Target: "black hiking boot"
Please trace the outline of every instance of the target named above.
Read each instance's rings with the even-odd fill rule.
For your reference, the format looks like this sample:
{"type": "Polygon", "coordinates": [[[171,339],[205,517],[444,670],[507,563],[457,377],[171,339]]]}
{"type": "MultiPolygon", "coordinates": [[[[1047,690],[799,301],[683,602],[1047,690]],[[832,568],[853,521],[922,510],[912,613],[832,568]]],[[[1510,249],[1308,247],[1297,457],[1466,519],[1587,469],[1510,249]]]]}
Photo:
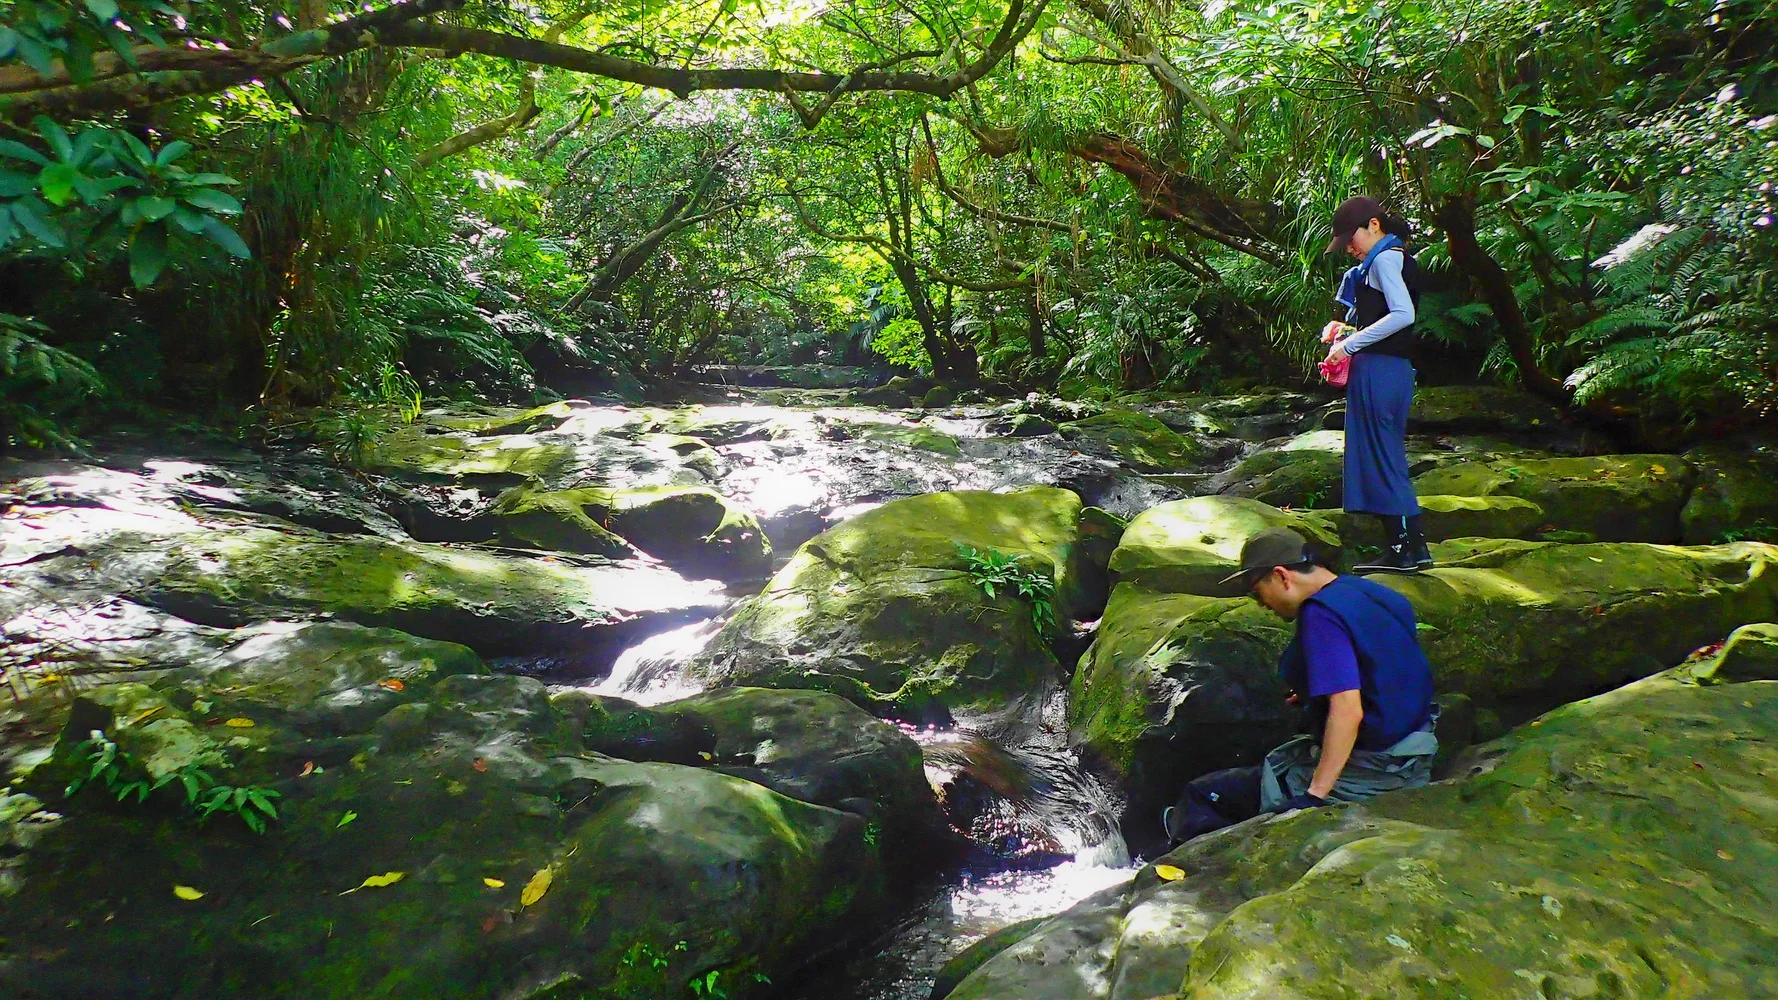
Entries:
{"type": "Polygon", "coordinates": [[[1420,514],[1407,518],[1408,541],[1417,570],[1424,571],[1433,568],[1434,564],[1425,536],[1420,526],[1420,514]]]}
{"type": "MultiPolygon", "coordinates": [[[[1353,572],[1360,575],[1383,572],[1400,573],[1417,573],[1421,568],[1417,556],[1415,540],[1409,526],[1409,518],[1385,515],[1382,519],[1388,534],[1388,541],[1379,557],[1354,566],[1353,572]]],[[[1427,563],[1432,562],[1428,552],[1427,563]]]]}

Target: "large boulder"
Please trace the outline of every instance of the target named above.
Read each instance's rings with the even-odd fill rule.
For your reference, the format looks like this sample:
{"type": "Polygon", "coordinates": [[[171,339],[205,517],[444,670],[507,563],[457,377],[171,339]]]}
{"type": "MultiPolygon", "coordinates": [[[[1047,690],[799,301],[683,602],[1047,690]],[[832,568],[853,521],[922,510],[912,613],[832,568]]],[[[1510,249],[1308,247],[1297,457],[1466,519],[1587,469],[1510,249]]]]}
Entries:
{"type": "Polygon", "coordinates": [[[567,488],[590,483],[611,488],[644,485],[705,483],[714,477],[714,454],[705,442],[692,436],[652,431],[649,412],[565,402],[527,411],[493,410],[460,415],[447,411],[429,411],[413,422],[386,428],[363,447],[355,462],[367,471],[417,479],[453,482],[478,489],[533,479],[551,488],[567,488]]]}
{"type": "Polygon", "coordinates": [[[1746,539],[1778,542],[1778,451],[1737,451],[1719,447],[1705,447],[1687,453],[1685,457],[1697,472],[1696,483],[1680,514],[1682,538],[1686,544],[1705,544],[1746,539]]]}
{"type": "Polygon", "coordinates": [[[1083,449],[1113,457],[1143,471],[1162,472],[1195,468],[1204,462],[1207,452],[1203,444],[1194,438],[1178,433],[1154,416],[1125,410],[1114,410],[1059,425],[1057,429],[1064,439],[1083,449]]]}
{"type": "MultiPolygon", "coordinates": [[[[1421,511],[1421,528],[1429,542],[1471,537],[1502,538],[1529,538],[1539,533],[1548,522],[1545,512],[1538,504],[1513,496],[1464,496],[1422,495],[1417,498],[1421,511]]],[[[1379,517],[1335,510],[1319,512],[1334,522],[1343,541],[1354,546],[1379,548],[1387,543],[1383,522],[1379,517]]]]}
{"type": "Polygon", "coordinates": [[[710,733],[709,761],[717,770],[753,781],[798,800],[860,814],[869,821],[873,842],[879,833],[892,849],[937,841],[947,830],[932,789],[922,771],[921,748],[896,726],[876,719],[843,698],[820,691],[734,688],[717,690],[658,707],[657,712],[671,722],[689,723],[710,733]]]}
{"type": "Polygon", "coordinates": [[[1447,434],[1460,433],[1547,433],[1559,428],[1563,421],[1562,413],[1550,404],[1517,389],[1500,386],[1453,385],[1417,387],[1409,418],[1409,431],[1415,433],[1447,434]]]}
{"type": "Polygon", "coordinates": [[[1098,598],[1084,586],[1091,577],[1076,564],[1082,507],[1078,496],[1066,490],[1034,487],[1003,494],[972,491],[930,494],[894,501],[850,519],[805,543],[756,598],[742,608],[689,667],[694,677],[713,684],[816,688],[843,695],[876,714],[927,720],[945,719],[953,712],[998,713],[1023,697],[1052,687],[1062,671],[1035,623],[1032,602],[1002,587],[991,597],[968,575],[967,549],[1015,558],[1027,569],[1055,581],[1054,610],[1060,623],[1098,598]]]}
{"type": "Polygon", "coordinates": [[[1601,541],[1679,542],[1682,536],[1680,514],[1689,496],[1694,475],[1692,468],[1680,455],[1607,455],[1581,458],[1531,458],[1456,462],[1421,474],[1413,481],[1418,493],[1430,495],[1512,496],[1538,503],[1546,513],[1547,527],[1601,541]]]}
{"type": "MultiPolygon", "coordinates": [[[[1466,695],[1476,709],[1512,723],[1562,703],[1656,671],[1697,647],[1718,640],[1740,622],[1778,617],[1778,547],[1753,543],[1694,548],[1628,543],[1569,544],[1472,539],[1433,546],[1440,568],[1419,575],[1373,577],[1410,598],[1420,624],[1419,639],[1432,664],[1438,693],[1466,695]]],[[[1133,582],[1115,588],[1094,645],[1082,659],[1070,691],[1070,719],[1076,739],[1130,788],[1132,812],[1140,813],[1170,798],[1182,780],[1211,769],[1253,762],[1292,729],[1275,665],[1292,627],[1250,601],[1164,592],[1133,582]]]]}
{"type": "Polygon", "coordinates": [[[1108,565],[1119,581],[1140,583],[1155,591],[1210,596],[1244,596],[1219,583],[1238,569],[1241,548],[1248,537],[1266,528],[1287,527],[1297,531],[1333,558],[1339,557],[1341,541],[1331,520],[1319,513],[1284,511],[1253,499],[1225,496],[1209,496],[1163,503],[1144,511],[1128,524],[1108,565]]]}
{"type": "Polygon", "coordinates": [[[1274,506],[1301,509],[1340,506],[1343,502],[1344,435],[1336,431],[1315,431],[1298,436],[1280,446],[1259,451],[1248,456],[1220,477],[1220,493],[1259,500],[1274,506]]]}
{"type": "MultiPolygon", "coordinates": [[[[559,711],[535,679],[417,670],[382,679],[399,700],[380,715],[329,735],[298,728],[285,703],[321,687],[269,690],[276,672],[265,666],[259,683],[224,673],[93,689],[77,706],[55,757],[31,775],[28,800],[4,802],[9,841],[19,812],[32,823],[27,849],[10,855],[0,882],[11,892],[0,911],[9,960],[0,964],[0,994],[38,1000],[115,995],[171,996],[212,990],[255,998],[552,998],[596,992],[642,999],[683,997],[693,980],[735,998],[760,996],[798,966],[871,926],[889,901],[885,838],[864,813],[817,805],[716,768],[620,760],[582,749],[574,715],[559,711]],[[104,776],[67,798],[61,786],[87,771],[95,728],[119,747],[117,783],[168,778],[143,800],[116,801],[104,776]],[[250,804],[265,832],[257,834],[227,809],[202,821],[181,790],[188,779],[247,790],[271,802],[276,815],[250,804]]],[[[922,781],[918,754],[902,751],[875,757],[873,776],[896,790],[922,781]]],[[[777,785],[824,794],[811,748],[780,770],[777,785]]]]}
{"type": "Polygon", "coordinates": [[[950,993],[951,1000],[1148,1000],[1162,996],[1320,998],[1364,996],[1657,996],[1682,983],[1696,996],[1763,996],[1778,992],[1778,950],[1766,918],[1778,886],[1778,768],[1763,747],[1778,719],[1778,670],[1753,683],[1700,684],[1714,666],[1704,660],[1558,710],[1469,755],[1458,781],[1384,795],[1365,803],[1259,818],[1201,838],[1157,860],[1171,869],[1164,880],[1156,867],[1041,924],[982,964],[950,993]]]}
{"type": "Polygon", "coordinates": [[[609,512],[612,491],[596,488],[561,490],[543,490],[520,485],[506,491],[495,498],[486,520],[493,533],[491,539],[504,545],[553,551],[593,554],[614,558],[634,558],[639,553],[635,546],[602,524],[600,518],[609,512]]]}
{"type": "Polygon", "coordinates": [[[1117,778],[1129,797],[1126,814],[1140,824],[1171,799],[1186,779],[1219,768],[1253,763],[1291,732],[1298,715],[1285,704],[1286,691],[1276,672],[1276,658],[1290,637],[1290,626],[1248,599],[1222,599],[1154,590],[1137,582],[1115,585],[1094,641],[1072,676],[1068,700],[1070,731],[1089,763],[1117,778]]]}
{"type": "Polygon", "coordinates": [[[10,586],[0,598],[0,609],[10,617],[26,612],[33,602],[96,607],[120,598],[205,625],[228,629],[267,619],[331,617],[468,645],[484,655],[531,655],[557,658],[564,669],[596,674],[608,667],[619,650],[639,637],[718,609],[723,602],[717,584],[688,581],[665,567],[589,556],[534,559],[478,547],[399,540],[369,535],[331,535],[262,517],[210,513],[158,502],[151,493],[127,492],[107,505],[71,502],[27,506],[0,524],[0,542],[29,555],[0,568],[10,586]]]}

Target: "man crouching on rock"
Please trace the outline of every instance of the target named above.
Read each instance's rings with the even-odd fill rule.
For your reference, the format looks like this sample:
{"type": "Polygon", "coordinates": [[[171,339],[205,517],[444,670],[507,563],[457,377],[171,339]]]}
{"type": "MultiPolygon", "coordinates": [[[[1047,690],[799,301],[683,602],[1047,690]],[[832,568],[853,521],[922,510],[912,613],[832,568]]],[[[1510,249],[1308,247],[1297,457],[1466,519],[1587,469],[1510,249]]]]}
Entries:
{"type": "Polygon", "coordinates": [[[1281,657],[1279,671],[1292,691],[1292,703],[1307,698],[1309,730],[1269,752],[1263,765],[1212,772],[1189,783],[1178,802],[1161,815],[1168,836],[1175,844],[1257,815],[1368,798],[1385,791],[1427,785],[1437,747],[1431,671],[1418,643],[1413,608],[1401,594],[1368,579],[1333,573],[1300,534],[1287,528],[1270,528],[1253,535],[1242,547],[1239,570],[1222,583],[1244,587],[1266,608],[1297,623],[1294,637],[1281,657]]]}

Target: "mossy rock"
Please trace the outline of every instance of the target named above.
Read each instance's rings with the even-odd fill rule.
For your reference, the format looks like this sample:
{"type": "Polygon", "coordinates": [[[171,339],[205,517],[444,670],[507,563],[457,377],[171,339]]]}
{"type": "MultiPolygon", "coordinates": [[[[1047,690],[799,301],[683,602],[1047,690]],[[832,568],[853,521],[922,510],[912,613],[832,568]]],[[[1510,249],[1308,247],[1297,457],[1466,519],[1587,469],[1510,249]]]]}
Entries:
{"type": "Polygon", "coordinates": [[[716,690],[658,707],[661,718],[710,730],[713,735],[709,763],[719,771],[754,781],[788,797],[861,815],[893,853],[935,843],[948,832],[932,788],[924,775],[921,748],[897,727],[873,717],[843,698],[820,691],[794,691],[746,687],[716,690]]]}
{"type": "Polygon", "coordinates": [[[236,630],[226,651],[191,668],[180,683],[193,697],[282,714],[304,730],[322,734],[362,732],[387,711],[422,694],[444,677],[485,672],[481,659],[467,646],[413,636],[393,629],[370,628],[346,622],[270,623],[236,630]]]}
{"type": "Polygon", "coordinates": [[[952,405],[956,400],[957,395],[955,390],[949,386],[935,385],[924,393],[921,400],[921,406],[925,408],[942,408],[952,405]]]}
{"type": "Polygon", "coordinates": [[[964,979],[989,960],[1022,940],[1046,922],[1047,917],[1034,917],[1019,921],[997,930],[971,945],[945,963],[936,977],[931,991],[928,1000],[945,1000],[964,979]]]}
{"type": "MultiPolygon", "coordinates": [[[[143,803],[112,803],[101,789],[64,800],[48,767],[32,794],[62,815],[37,821],[29,849],[8,859],[11,894],[0,914],[8,961],[0,964],[0,994],[46,1000],[111,995],[177,996],[211,991],[270,1000],[607,996],[644,1000],[676,1000],[713,969],[730,997],[757,998],[804,963],[870,927],[887,911],[885,852],[863,815],[806,803],[712,768],[628,762],[584,751],[538,681],[518,677],[452,675],[388,714],[371,735],[300,740],[264,716],[252,728],[210,727],[169,699],[141,729],[179,721],[219,746],[231,766],[212,769],[222,781],[278,789],[278,818],[259,836],[226,814],[198,825],[170,786],[143,803]],[[386,884],[363,886],[366,876],[399,873],[386,884]],[[203,894],[192,900],[174,894],[178,885],[203,894]]],[[[98,692],[119,714],[102,725],[116,730],[153,692],[98,692]]],[[[903,755],[901,779],[919,781],[918,755],[903,755]]]]}
{"type": "Polygon", "coordinates": [[[1160,472],[1194,468],[1205,461],[1206,451],[1202,444],[1193,438],[1181,435],[1156,418],[1147,414],[1124,410],[1114,410],[1059,425],[1057,431],[1067,440],[1086,450],[1104,452],[1142,471],[1160,472]]]}
{"type": "MultiPolygon", "coordinates": [[[[1429,542],[1474,537],[1499,538],[1529,538],[1537,535],[1548,521],[1543,508],[1536,503],[1513,496],[1459,496],[1425,495],[1417,498],[1421,511],[1421,528],[1429,542]]],[[[1334,511],[1319,511],[1337,526],[1341,540],[1350,545],[1379,548],[1388,542],[1382,520],[1372,515],[1334,511]]]]}
{"type": "Polygon", "coordinates": [[[1661,996],[1683,982],[1696,997],[1778,995],[1778,953],[1766,919],[1778,887],[1778,762],[1764,746],[1778,722],[1778,683],[1699,684],[1688,665],[1560,709],[1466,756],[1455,780],[1353,804],[1260,818],[1196,840],[1157,860],[1185,873],[1167,882],[1149,866],[1128,884],[1057,915],[978,968],[951,993],[952,1000],[1146,998],[1174,994],[1192,998],[1404,996],[1661,996]]]}
{"type": "MultiPolygon", "coordinates": [[[[1439,569],[1416,575],[1372,578],[1408,596],[1420,624],[1419,640],[1432,665],[1439,694],[1466,694],[1478,709],[1515,722],[1557,705],[1660,670],[1696,648],[1719,640],[1742,622],[1778,618],[1778,547],[1753,543],[1693,548],[1627,543],[1581,545],[1470,539],[1433,546],[1439,569]]],[[[1075,739],[1128,784],[1133,811],[1163,805],[1192,774],[1253,761],[1290,730],[1275,670],[1292,628],[1249,600],[1170,594],[1126,582],[1114,589],[1094,645],[1083,658],[1071,687],[1069,709],[1075,739]]]]}
{"type": "Polygon", "coordinates": [[[1496,495],[1514,496],[1534,502],[1544,508],[1549,529],[1585,532],[1601,541],[1679,542],[1681,535],[1680,513],[1689,495],[1694,474],[1690,465],[1678,455],[1609,455],[1580,458],[1555,458],[1457,462],[1422,474],[1413,481],[1418,493],[1433,495],[1485,496],[1496,495]]]}
{"type": "Polygon", "coordinates": [[[618,490],[612,495],[609,516],[612,528],[650,554],[691,575],[730,580],[761,579],[770,569],[772,547],[756,517],[707,486],[656,486],[618,490]]]}
{"type": "Polygon", "coordinates": [[[1152,590],[1208,596],[1244,596],[1244,589],[1225,586],[1220,581],[1236,571],[1242,545],[1251,535],[1270,527],[1286,527],[1297,531],[1337,563],[1340,553],[1340,540],[1330,519],[1317,512],[1287,512],[1253,499],[1224,496],[1210,496],[1170,502],[1147,509],[1129,523],[1108,566],[1120,581],[1140,583],[1152,590]]]}
{"type": "Polygon", "coordinates": [[[1539,433],[1552,431],[1562,426],[1562,413],[1551,405],[1518,389],[1499,386],[1459,386],[1425,386],[1416,388],[1409,419],[1409,432],[1432,434],[1509,432],[1514,433],[1539,433]]]}
{"type": "Polygon", "coordinates": [[[1697,471],[1697,481],[1680,514],[1683,541],[1687,544],[1706,544],[1736,540],[1778,541],[1778,455],[1770,451],[1735,451],[1718,447],[1705,447],[1687,453],[1685,458],[1697,471]]]}
{"type": "Polygon", "coordinates": [[[549,491],[527,486],[516,487],[497,498],[490,519],[497,527],[502,541],[570,552],[589,552],[621,559],[639,549],[692,576],[732,580],[759,579],[770,569],[771,545],[755,517],[709,487],[668,485],[612,490],[593,488],[549,491]]]}
{"type": "Polygon", "coordinates": [[[1130,798],[1127,815],[1136,823],[1170,801],[1184,781],[1216,768],[1254,763],[1291,732],[1298,715],[1283,702],[1287,692],[1277,674],[1277,658],[1290,636],[1290,626],[1248,599],[1221,599],[1151,589],[1139,583],[1125,582],[1114,586],[1093,644],[1082,657],[1069,685],[1068,716],[1073,740],[1085,749],[1088,759],[1118,778],[1130,798]]]}
{"type": "Polygon", "coordinates": [[[844,424],[845,433],[873,442],[956,457],[962,453],[959,443],[954,436],[928,426],[920,425],[911,426],[893,423],[860,422],[844,424]]]}
{"type": "Polygon", "coordinates": [[[392,628],[424,637],[461,643],[487,656],[544,653],[596,670],[638,633],[717,606],[721,601],[715,585],[691,582],[662,567],[562,557],[551,561],[511,556],[469,547],[379,539],[367,536],[330,536],[232,524],[155,536],[129,535],[109,538],[95,554],[110,553],[117,563],[116,586],[129,596],[195,621],[226,626],[294,614],[332,615],[368,626],[392,628]]]}
{"type": "Polygon", "coordinates": [[[1343,503],[1344,437],[1340,432],[1314,431],[1300,436],[1280,447],[1257,452],[1244,459],[1222,476],[1221,493],[1259,500],[1274,506],[1301,509],[1339,506],[1343,503]]]}
{"type": "Polygon", "coordinates": [[[452,419],[424,415],[417,421],[388,430],[367,447],[357,463],[364,470],[426,481],[445,480],[478,487],[485,484],[513,485],[529,479],[555,489],[591,484],[611,488],[647,485],[706,483],[715,477],[715,452],[701,439],[689,435],[648,430],[655,415],[648,411],[558,405],[533,411],[514,411],[501,417],[452,419]]]}
{"type": "Polygon", "coordinates": [[[688,668],[709,683],[815,688],[843,695],[876,714],[929,720],[948,718],[952,711],[991,712],[1053,683],[1060,668],[1033,623],[1030,603],[1004,591],[991,598],[969,579],[959,545],[1017,556],[1032,570],[1055,579],[1058,619],[1091,602],[1072,572],[1082,504],[1074,492],[1034,486],[1005,494],[972,491],[928,494],[891,502],[847,520],[804,544],[758,596],[741,609],[688,668]]]}
{"type": "Polygon", "coordinates": [[[913,399],[907,392],[886,385],[856,390],[851,395],[851,399],[856,405],[877,406],[896,409],[910,408],[915,405],[913,399]]]}
{"type": "Polygon", "coordinates": [[[544,490],[520,485],[500,494],[495,500],[487,518],[495,532],[493,539],[504,545],[564,552],[586,553],[621,559],[636,557],[640,553],[634,546],[605,527],[595,516],[609,511],[612,491],[595,488],[564,490],[544,490]]]}
{"type": "Polygon", "coordinates": [[[1761,680],[1778,680],[1778,624],[1759,623],[1742,626],[1730,634],[1720,649],[1696,664],[1692,676],[1701,683],[1730,683],[1761,680]]]}

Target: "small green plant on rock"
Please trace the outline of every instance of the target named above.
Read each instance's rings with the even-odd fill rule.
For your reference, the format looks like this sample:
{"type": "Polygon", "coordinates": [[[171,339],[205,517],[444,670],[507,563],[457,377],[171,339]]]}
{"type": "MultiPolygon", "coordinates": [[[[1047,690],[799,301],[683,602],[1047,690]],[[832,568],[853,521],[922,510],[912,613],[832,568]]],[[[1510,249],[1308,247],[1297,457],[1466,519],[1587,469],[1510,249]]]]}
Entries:
{"type": "Polygon", "coordinates": [[[958,543],[957,549],[966,566],[966,571],[971,581],[992,600],[1002,592],[1014,592],[1030,601],[1032,606],[1032,623],[1041,637],[1048,638],[1056,631],[1056,622],[1052,600],[1056,582],[1051,577],[1020,565],[1019,558],[991,549],[983,551],[958,543]]]}
{"type": "Polygon", "coordinates": [[[1778,525],[1765,521],[1760,521],[1753,524],[1725,530],[1717,538],[1718,543],[1730,543],[1744,541],[1767,542],[1778,543],[1778,525]]]}
{"type": "Polygon", "coordinates": [[[196,812],[201,823],[217,813],[236,815],[254,833],[264,833],[269,822],[279,818],[274,800],[281,797],[279,792],[256,785],[235,786],[218,783],[200,764],[192,763],[153,779],[131,754],[123,750],[101,730],[92,730],[88,738],[74,747],[77,758],[84,756],[88,772],[75,777],[65,788],[64,795],[70,798],[88,785],[103,783],[120,803],[133,794],[139,803],[145,801],[151,793],[176,781],[185,793],[187,806],[196,812]]]}

